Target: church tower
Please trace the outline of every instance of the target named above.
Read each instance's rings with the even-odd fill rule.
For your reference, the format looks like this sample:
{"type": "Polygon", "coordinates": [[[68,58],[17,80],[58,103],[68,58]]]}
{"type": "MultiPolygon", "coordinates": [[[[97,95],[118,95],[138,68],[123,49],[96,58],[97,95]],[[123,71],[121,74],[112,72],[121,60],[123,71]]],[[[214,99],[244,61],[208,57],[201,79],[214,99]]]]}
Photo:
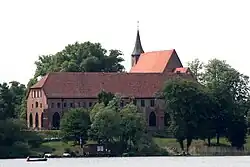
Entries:
{"type": "Polygon", "coordinates": [[[137,22],[138,26],[137,24],[137,33],[135,45],[134,49],[131,56],[132,67],[137,64],[138,61],[141,54],[145,52],[144,51],[142,47],[140,38],[139,29],[139,22],[137,22]]]}

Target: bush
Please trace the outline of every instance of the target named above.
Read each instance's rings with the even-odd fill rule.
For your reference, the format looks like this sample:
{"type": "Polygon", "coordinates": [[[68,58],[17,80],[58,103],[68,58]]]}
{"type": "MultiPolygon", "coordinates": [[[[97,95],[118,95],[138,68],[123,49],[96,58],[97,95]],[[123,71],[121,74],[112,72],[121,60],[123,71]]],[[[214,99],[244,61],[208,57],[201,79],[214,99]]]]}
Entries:
{"type": "Polygon", "coordinates": [[[64,148],[64,152],[69,153],[71,152],[70,148],[64,148]]]}
{"type": "Polygon", "coordinates": [[[37,132],[30,131],[26,131],[25,133],[24,131],[24,134],[28,144],[32,147],[35,148],[39,147],[40,145],[43,141],[42,137],[40,135],[39,136],[37,132]]]}

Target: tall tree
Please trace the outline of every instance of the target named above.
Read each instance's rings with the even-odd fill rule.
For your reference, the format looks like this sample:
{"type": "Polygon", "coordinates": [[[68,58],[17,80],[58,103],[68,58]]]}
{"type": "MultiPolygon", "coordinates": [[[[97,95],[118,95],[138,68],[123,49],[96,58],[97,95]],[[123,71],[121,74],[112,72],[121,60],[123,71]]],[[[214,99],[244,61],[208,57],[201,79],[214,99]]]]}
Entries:
{"type": "Polygon", "coordinates": [[[235,112],[236,108],[238,112],[242,113],[246,113],[249,109],[249,78],[246,76],[240,73],[224,61],[216,59],[211,59],[205,67],[204,73],[203,80],[204,85],[208,88],[213,95],[217,104],[216,111],[215,123],[217,136],[217,144],[219,144],[219,139],[221,135],[225,135],[228,125],[227,123],[230,122],[230,115],[235,112]]]}
{"type": "Polygon", "coordinates": [[[110,50],[109,53],[102,47],[100,43],[95,43],[87,42],[81,43],[75,42],[77,43],[67,45],[63,50],[59,52],[54,55],[46,55],[40,56],[38,60],[35,62],[36,66],[35,78],[46,75],[49,72],[57,72],[61,71],[72,72],[119,72],[124,70],[124,66],[119,64],[125,60],[121,56],[122,56],[122,52],[118,50],[110,50]]]}
{"type": "Polygon", "coordinates": [[[196,59],[192,60],[194,61],[188,62],[188,66],[194,75],[197,80],[197,81],[201,82],[202,81],[203,73],[204,63],[197,58],[196,59]]]}
{"type": "Polygon", "coordinates": [[[14,104],[15,109],[15,113],[16,117],[21,117],[23,111],[23,107],[22,104],[23,100],[25,97],[26,92],[26,88],[25,85],[21,84],[20,83],[16,81],[12,81],[11,83],[10,81],[10,88],[9,86],[10,93],[11,93],[13,97],[12,100],[14,104]]]}
{"type": "MultiPolygon", "coordinates": [[[[106,144],[111,143],[115,143],[121,146],[121,152],[128,151],[132,149],[139,149],[137,150],[145,149],[146,146],[142,145],[141,141],[146,136],[145,131],[146,123],[142,115],[138,110],[136,106],[131,103],[121,108],[120,105],[121,100],[119,96],[114,96],[112,100],[109,98],[104,98],[106,103],[109,100],[108,104],[105,107],[103,100],[99,101],[92,109],[90,112],[90,119],[92,123],[91,125],[90,134],[89,132],[91,138],[98,141],[106,144]]],[[[99,95],[107,95],[110,93],[103,92],[99,95]]],[[[143,142],[147,142],[144,139],[143,142]]]]}
{"type": "Polygon", "coordinates": [[[91,125],[90,134],[91,138],[100,142],[101,143],[106,143],[104,144],[112,143],[119,137],[121,133],[120,128],[120,116],[118,112],[116,112],[115,108],[108,105],[109,106],[104,107],[102,110],[97,112],[94,116],[93,121],[91,125]]]}
{"type": "Polygon", "coordinates": [[[129,104],[127,104],[120,112],[121,119],[120,126],[122,134],[121,135],[121,142],[122,142],[124,147],[123,148],[124,150],[129,149],[133,146],[137,146],[139,142],[142,138],[145,133],[146,122],[141,112],[139,112],[137,107],[131,103],[129,104]]]}
{"type": "Polygon", "coordinates": [[[0,84],[0,119],[12,118],[15,117],[15,103],[13,101],[13,95],[9,88],[9,85],[6,83],[2,83],[4,84],[0,84]]]}
{"type": "Polygon", "coordinates": [[[77,141],[81,138],[84,142],[85,141],[88,139],[88,131],[90,127],[90,121],[89,114],[85,109],[81,108],[75,108],[77,109],[72,109],[67,112],[66,112],[61,121],[61,132],[65,140],[73,140],[77,141]]]}
{"type": "Polygon", "coordinates": [[[167,105],[169,114],[171,119],[171,123],[170,128],[173,132],[175,137],[180,144],[182,150],[184,151],[183,141],[187,139],[187,153],[193,139],[195,139],[201,135],[200,131],[205,129],[200,129],[200,126],[204,127],[204,120],[206,120],[207,110],[203,107],[207,105],[203,103],[206,102],[207,98],[205,98],[203,89],[200,84],[196,82],[191,80],[187,80],[178,78],[171,80],[167,81],[163,91],[164,95],[167,105]]]}

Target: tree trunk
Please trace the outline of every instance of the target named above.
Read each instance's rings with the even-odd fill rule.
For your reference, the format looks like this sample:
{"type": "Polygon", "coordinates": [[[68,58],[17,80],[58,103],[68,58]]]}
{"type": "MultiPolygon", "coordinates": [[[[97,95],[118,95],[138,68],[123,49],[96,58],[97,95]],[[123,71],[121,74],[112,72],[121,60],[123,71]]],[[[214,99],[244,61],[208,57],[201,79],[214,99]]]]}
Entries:
{"type": "Polygon", "coordinates": [[[191,138],[187,138],[187,155],[189,152],[189,147],[191,146],[192,140],[191,138]]]}
{"type": "Polygon", "coordinates": [[[220,134],[218,132],[216,136],[217,142],[216,142],[218,146],[220,143],[220,134]]]}
{"type": "Polygon", "coordinates": [[[211,144],[211,138],[209,136],[207,140],[208,140],[208,145],[210,148],[211,144]]]}
{"type": "Polygon", "coordinates": [[[184,146],[182,138],[181,140],[178,140],[178,142],[180,145],[182,151],[184,151],[184,146]]]}

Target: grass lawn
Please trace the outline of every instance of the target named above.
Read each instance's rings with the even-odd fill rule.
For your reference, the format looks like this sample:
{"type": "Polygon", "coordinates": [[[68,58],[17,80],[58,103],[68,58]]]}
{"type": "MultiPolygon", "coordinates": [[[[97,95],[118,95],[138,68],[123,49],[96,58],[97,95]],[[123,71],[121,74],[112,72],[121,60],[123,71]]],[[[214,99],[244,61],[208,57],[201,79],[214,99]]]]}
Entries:
{"type": "MultiPolygon", "coordinates": [[[[156,137],[153,139],[156,144],[160,147],[164,148],[165,147],[181,147],[178,145],[180,144],[176,142],[176,139],[172,138],[158,138],[156,137]]],[[[204,145],[204,141],[200,140],[193,140],[192,145],[193,146],[195,146],[204,145]]],[[[220,144],[225,145],[231,146],[230,145],[230,144],[227,140],[226,138],[220,138],[220,144]]],[[[246,141],[245,148],[250,149],[250,136],[248,136],[246,141]]],[[[213,144],[217,143],[216,142],[216,139],[212,139],[211,142],[213,144]]]]}
{"type": "Polygon", "coordinates": [[[52,141],[50,142],[45,142],[40,145],[40,147],[32,149],[32,154],[37,155],[43,155],[45,153],[51,153],[53,155],[58,156],[62,156],[64,152],[70,152],[72,151],[78,154],[81,152],[80,146],[78,145],[74,145],[73,142],[68,142],[68,143],[60,141],[52,141]]]}
{"type": "MultiPolygon", "coordinates": [[[[209,154],[213,154],[214,156],[213,152],[218,152],[222,154],[229,154],[234,151],[230,146],[230,144],[227,140],[226,138],[220,138],[220,146],[215,146],[216,140],[217,139],[212,139],[211,142],[212,146],[213,144],[214,146],[207,148],[206,146],[207,142],[206,144],[203,140],[193,140],[190,148],[191,152],[193,149],[193,153],[202,155],[207,153],[209,154]]],[[[176,139],[170,138],[156,138],[156,136],[153,140],[159,147],[164,148],[172,149],[176,147],[177,151],[181,151],[180,148],[179,143],[176,142],[176,139]]],[[[244,144],[245,152],[250,152],[250,136],[248,136],[246,142],[245,146],[244,144]]],[[[184,142],[185,145],[184,145],[186,149],[186,143],[184,142]]]]}
{"type": "MultiPolygon", "coordinates": [[[[75,145],[74,142],[70,142],[56,141],[51,141],[49,142],[45,142],[40,145],[40,147],[32,149],[32,155],[43,155],[45,153],[50,153],[55,156],[61,156],[66,152],[73,152],[77,155],[82,155],[82,149],[79,145],[75,145]]],[[[87,143],[89,144],[92,143],[96,143],[92,141],[88,141],[87,143]]]]}
{"type": "MultiPolygon", "coordinates": [[[[32,155],[42,155],[45,153],[51,153],[56,156],[63,156],[61,155],[65,152],[73,152],[77,154],[78,155],[82,153],[82,150],[79,145],[74,145],[74,143],[72,142],[64,143],[66,142],[58,141],[52,141],[48,142],[45,142],[41,144],[39,148],[33,148],[32,151],[32,155]]],[[[164,138],[154,137],[153,140],[159,147],[164,148],[176,148],[179,152],[180,150],[179,142],[178,144],[176,141],[176,139],[172,138],[164,138]]],[[[192,144],[190,148],[197,148],[201,151],[207,152],[206,151],[208,150],[204,150],[205,146],[205,145],[204,141],[200,140],[193,140],[192,144]]],[[[220,138],[220,143],[222,148],[228,148],[230,147],[230,143],[228,142],[226,138],[220,138]]],[[[249,150],[250,152],[250,136],[247,137],[247,142],[245,145],[246,150],[249,150]]],[[[212,139],[210,143],[214,144],[216,143],[216,139],[212,139]]],[[[88,143],[93,143],[93,141],[89,141],[88,143]]],[[[185,146],[186,148],[186,144],[185,142],[185,146]]]]}

